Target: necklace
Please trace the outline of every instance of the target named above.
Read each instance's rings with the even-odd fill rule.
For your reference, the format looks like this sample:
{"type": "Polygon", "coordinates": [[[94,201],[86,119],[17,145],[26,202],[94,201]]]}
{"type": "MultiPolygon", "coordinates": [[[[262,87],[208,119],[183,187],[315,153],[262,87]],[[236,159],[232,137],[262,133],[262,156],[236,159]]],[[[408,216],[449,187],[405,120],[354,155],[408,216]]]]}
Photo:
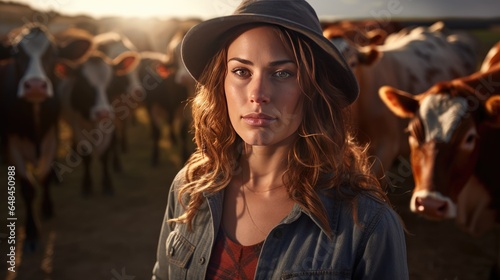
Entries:
{"type": "Polygon", "coordinates": [[[269,192],[276,189],[283,187],[285,185],[280,185],[276,187],[271,188],[267,190],[260,191],[252,190],[245,185],[247,184],[244,184],[243,187],[245,188],[249,191],[253,193],[262,193],[269,192]]]}
{"type": "MultiPolygon", "coordinates": [[[[249,209],[248,204],[249,204],[246,198],[245,190],[243,188],[243,197],[246,211],[247,211],[251,221],[254,226],[263,236],[267,236],[267,234],[262,230],[258,227],[253,218],[249,209]]],[[[247,189],[248,189],[244,184],[243,186],[247,189]]]]}

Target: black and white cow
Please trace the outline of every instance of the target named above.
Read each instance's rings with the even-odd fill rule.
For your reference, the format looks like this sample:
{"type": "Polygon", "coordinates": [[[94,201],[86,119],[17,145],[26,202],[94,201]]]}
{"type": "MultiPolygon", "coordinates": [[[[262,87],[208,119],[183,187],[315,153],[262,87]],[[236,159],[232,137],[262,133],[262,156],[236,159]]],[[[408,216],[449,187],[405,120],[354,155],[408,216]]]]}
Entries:
{"type": "Polygon", "coordinates": [[[127,74],[115,78],[110,86],[109,91],[110,102],[120,107],[127,106],[129,114],[127,115],[122,114],[121,116],[115,119],[116,130],[115,133],[115,138],[112,145],[114,150],[113,157],[115,169],[121,170],[121,163],[119,157],[119,150],[126,152],[128,148],[127,137],[126,133],[127,123],[133,116],[133,112],[140,104],[144,97],[144,90],[141,84],[136,68],[139,61],[139,52],[133,43],[125,35],[115,32],[105,32],[95,36],[94,41],[97,47],[97,49],[112,59],[114,59],[126,53],[130,56],[135,55],[138,59],[133,60],[134,64],[129,66],[130,70],[127,74]],[[133,102],[124,102],[124,100],[135,101],[133,102]]]}
{"type": "Polygon", "coordinates": [[[141,52],[141,61],[138,67],[138,72],[146,93],[144,101],[150,120],[153,141],[152,160],[152,165],[155,166],[159,164],[159,144],[161,137],[162,126],[167,125],[169,129],[169,139],[172,144],[178,147],[180,151],[181,161],[185,161],[191,152],[191,148],[188,144],[193,141],[189,137],[189,130],[191,123],[190,110],[186,107],[189,94],[188,87],[176,81],[176,74],[177,68],[168,61],[167,56],[161,53],[153,52],[141,52]]]}
{"type": "Polygon", "coordinates": [[[137,58],[136,54],[124,53],[112,60],[100,51],[94,51],[86,61],[74,69],[69,65],[64,66],[66,78],[61,85],[61,91],[67,93],[62,97],[63,116],[70,125],[73,137],[73,150],[84,162],[84,175],[82,185],[83,195],[89,195],[92,191],[91,162],[93,156],[99,157],[102,165],[102,179],[103,193],[108,194],[113,194],[113,186],[108,161],[113,148],[112,143],[115,134],[116,106],[110,102],[110,89],[115,80],[127,75],[133,67],[137,58]]]}
{"type": "Polygon", "coordinates": [[[0,63],[0,106],[1,118],[7,145],[7,161],[9,165],[15,167],[16,181],[26,206],[26,241],[28,246],[34,246],[39,234],[36,220],[37,212],[34,208],[34,202],[37,195],[37,189],[42,189],[42,216],[48,218],[53,215],[53,204],[50,196],[49,187],[54,174],[51,167],[56,155],[58,140],[58,124],[60,112],[60,105],[59,94],[56,90],[59,80],[55,73],[57,63],[62,60],[74,64],[84,60],[93,46],[92,40],[87,38],[76,38],[71,41],[57,42],[44,26],[30,23],[12,31],[9,35],[7,43],[2,50],[8,50],[9,54],[3,53],[4,58],[0,63]]]}

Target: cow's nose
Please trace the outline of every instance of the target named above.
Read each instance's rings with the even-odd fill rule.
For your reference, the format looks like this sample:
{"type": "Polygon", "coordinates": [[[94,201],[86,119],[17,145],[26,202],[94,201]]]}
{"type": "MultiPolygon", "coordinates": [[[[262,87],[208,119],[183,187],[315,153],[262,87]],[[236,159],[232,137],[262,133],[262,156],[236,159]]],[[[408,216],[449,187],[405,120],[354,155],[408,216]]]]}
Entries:
{"type": "Polygon", "coordinates": [[[37,78],[33,78],[24,82],[24,88],[27,90],[37,91],[42,92],[46,90],[47,90],[47,82],[43,80],[37,78]]]}
{"type": "Polygon", "coordinates": [[[427,217],[435,219],[443,219],[448,211],[448,204],[445,200],[438,199],[431,197],[417,197],[415,200],[415,208],[418,213],[427,217]]]}
{"type": "Polygon", "coordinates": [[[111,116],[111,114],[109,110],[100,110],[96,112],[96,119],[100,120],[105,119],[109,119],[111,116]]]}

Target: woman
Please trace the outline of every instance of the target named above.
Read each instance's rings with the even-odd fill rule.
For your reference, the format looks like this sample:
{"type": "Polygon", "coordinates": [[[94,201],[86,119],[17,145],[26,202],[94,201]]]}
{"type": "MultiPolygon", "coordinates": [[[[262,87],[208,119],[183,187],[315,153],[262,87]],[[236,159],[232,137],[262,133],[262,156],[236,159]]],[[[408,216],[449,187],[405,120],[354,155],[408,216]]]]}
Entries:
{"type": "Polygon", "coordinates": [[[404,233],[398,217],[388,204],[388,199],[376,179],[369,172],[369,165],[365,151],[354,143],[348,129],[345,107],[357,98],[358,88],[354,76],[333,45],[321,35],[321,28],[315,12],[304,0],[261,0],[242,2],[233,15],[205,21],[189,31],[183,41],[182,55],[186,68],[198,82],[197,94],[192,103],[197,150],[173,181],[159,243],[153,279],[286,279],[290,278],[317,279],[408,279],[404,233]]]}

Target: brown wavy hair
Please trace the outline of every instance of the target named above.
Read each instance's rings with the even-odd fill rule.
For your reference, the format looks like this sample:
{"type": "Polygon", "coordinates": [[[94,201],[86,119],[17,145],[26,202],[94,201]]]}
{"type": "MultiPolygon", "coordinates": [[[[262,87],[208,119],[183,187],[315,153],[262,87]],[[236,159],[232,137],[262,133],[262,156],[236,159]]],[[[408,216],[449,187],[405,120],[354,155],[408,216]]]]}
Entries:
{"type": "MultiPolygon", "coordinates": [[[[291,199],[320,220],[323,226],[330,230],[326,213],[317,192],[333,193],[329,191],[333,189],[356,204],[357,194],[366,193],[384,203],[389,201],[378,180],[371,174],[369,161],[365,147],[360,146],[354,141],[349,124],[349,113],[342,93],[335,87],[337,76],[327,67],[328,55],[306,38],[297,33],[278,26],[274,26],[284,44],[292,51],[299,69],[297,77],[303,94],[303,120],[297,131],[298,136],[289,151],[287,169],[283,175],[283,181],[291,199]]],[[[197,211],[204,202],[203,193],[212,193],[220,191],[228,185],[238,168],[238,161],[244,146],[243,140],[236,134],[229,119],[224,90],[224,82],[227,71],[227,50],[229,45],[239,34],[255,25],[239,28],[216,54],[206,67],[200,79],[196,96],[191,100],[197,149],[186,163],[185,182],[179,189],[178,200],[185,208],[184,214],[171,220],[177,222],[187,222],[190,229],[197,211]]],[[[356,210],[353,215],[356,219],[356,210]]]]}

